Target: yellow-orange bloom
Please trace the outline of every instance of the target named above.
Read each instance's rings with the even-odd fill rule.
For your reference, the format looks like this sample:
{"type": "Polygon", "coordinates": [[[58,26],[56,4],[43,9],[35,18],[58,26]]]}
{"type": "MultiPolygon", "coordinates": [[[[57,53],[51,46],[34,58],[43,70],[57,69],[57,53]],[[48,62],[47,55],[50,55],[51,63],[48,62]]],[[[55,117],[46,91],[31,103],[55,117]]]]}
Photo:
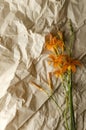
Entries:
{"type": "Polygon", "coordinates": [[[60,77],[61,79],[62,75],[63,77],[64,71],[63,69],[59,69],[53,72],[53,73],[57,78],[60,77]]]}
{"type": "Polygon", "coordinates": [[[57,55],[59,56],[53,55],[49,55],[50,61],[51,64],[52,62],[55,72],[54,70],[54,74],[57,76],[55,77],[60,77],[69,70],[72,70],[72,72],[76,72],[76,66],[81,66],[81,64],[79,60],[73,59],[67,55],[63,54],[64,55],[57,55]]]}
{"type": "Polygon", "coordinates": [[[57,56],[52,54],[50,55],[49,56],[50,59],[49,63],[53,63],[53,65],[56,69],[56,67],[60,67],[64,62],[66,55],[59,55],[57,56]]]}
{"type": "Polygon", "coordinates": [[[59,47],[63,52],[64,48],[64,44],[63,40],[59,40],[58,38],[57,43],[57,47],[59,47]]]}
{"type": "Polygon", "coordinates": [[[79,60],[74,59],[70,58],[72,57],[66,56],[66,60],[64,64],[63,69],[64,71],[71,70],[73,71],[71,72],[76,72],[76,66],[81,66],[81,64],[79,60]]]}
{"type": "Polygon", "coordinates": [[[62,39],[58,39],[54,36],[53,36],[50,34],[46,36],[46,46],[45,46],[48,50],[52,51],[56,48],[60,48],[62,51],[64,47],[64,43],[62,39]]]}

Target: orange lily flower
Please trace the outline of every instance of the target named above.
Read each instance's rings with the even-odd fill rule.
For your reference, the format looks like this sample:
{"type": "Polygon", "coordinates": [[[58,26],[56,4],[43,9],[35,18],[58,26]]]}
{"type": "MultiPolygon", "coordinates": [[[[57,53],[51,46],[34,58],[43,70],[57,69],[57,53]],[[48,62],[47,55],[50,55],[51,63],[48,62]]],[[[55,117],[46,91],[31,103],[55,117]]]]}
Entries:
{"type": "Polygon", "coordinates": [[[71,70],[73,71],[71,72],[76,72],[76,66],[81,66],[81,64],[79,60],[73,59],[70,57],[66,56],[66,62],[64,64],[63,69],[64,71],[71,70]]]}
{"type": "Polygon", "coordinates": [[[63,40],[59,40],[58,38],[57,43],[57,47],[59,47],[62,51],[63,53],[64,48],[64,44],[63,40]]]}
{"type": "Polygon", "coordinates": [[[48,62],[51,63],[53,63],[53,65],[56,69],[56,67],[61,67],[64,63],[66,60],[67,55],[63,54],[57,56],[52,54],[53,55],[49,55],[49,58],[52,60],[48,62]]]}
{"type": "Polygon", "coordinates": [[[51,60],[50,59],[49,63],[53,63],[53,65],[56,69],[56,67],[60,67],[62,63],[63,65],[64,61],[64,60],[66,56],[67,55],[58,55],[58,56],[51,54],[53,55],[49,55],[49,57],[51,60]]]}
{"type": "Polygon", "coordinates": [[[58,76],[62,77],[60,76],[62,75],[66,72],[68,71],[66,70],[72,70],[72,72],[76,72],[76,66],[79,65],[80,66],[81,65],[80,61],[73,59],[67,55],[63,54],[65,55],[57,55],[59,56],[53,55],[49,55],[50,60],[51,59],[50,63],[53,63],[54,68],[57,68],[59,70],[54,71],[54,75],[55,73],[56,77],[60,77],[58,76]]]}
{"type": "Polygon", "coordinates": [[[53,73],[58,79],[58,77],[62,78],[63,73],[64,75],[64,70],[62,69],[60,69],[53,72],[53,73]]]}
{"type": "Polygon", "coordinates": [[[62,51],[64,47],[64,43],[63,40],[59,39],[57,39],[54,35],[53,37],[50,33],[46,38],[46,48],[51,51],[52,51],[56,48],[58,47],[62,49],[62,51]]]}

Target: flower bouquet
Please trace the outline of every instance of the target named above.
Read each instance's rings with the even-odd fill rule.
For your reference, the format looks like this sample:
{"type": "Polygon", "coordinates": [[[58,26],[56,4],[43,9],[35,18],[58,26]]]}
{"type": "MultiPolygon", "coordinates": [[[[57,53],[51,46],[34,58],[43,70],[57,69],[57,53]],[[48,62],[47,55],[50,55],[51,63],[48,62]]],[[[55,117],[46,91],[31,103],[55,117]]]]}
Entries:
{"type": "Polygon", "coordinates": [[[49,74],[48,82],[51,90],[51,94],[49,91],[49,93],[41,87],[33,82],[32,83],[41,90],[45,92],[55,103],[59,109],[63,112],[63,117],[65,124],[65,129],[68,130],[76,130],[76,126],[74,112],[73,102],[72,87],[73,89],[72,78],[74,72],[75,74],[77,66],[81,66],[81,65],[80,61],[74,58],[73,59],[72,53],[74,42],[75,34],[72,25],[71,21],[69,19],[70,33],[70,41],[68,45],[66,44],[65,43],[64,33],[63,35],[62,31],[58,30],[56,35],[51,34],[51,33],[46,36],[45,41],[45,48],[48,52],[49,50],[48,63],[48,64],[52,66],[53,70],[49,74]],[[57,79],[61,80],[62,85],[65,93],[65,102],[66,106],[64,112],[63,111],[61,107],[60,107],[55,99],[52,95],[53,94],[53,90],[51,78],[52,76],[56,76],[57,79]],[[69,121],[67,117],[67,116],[67,112],[69,112],[69,121]]]}

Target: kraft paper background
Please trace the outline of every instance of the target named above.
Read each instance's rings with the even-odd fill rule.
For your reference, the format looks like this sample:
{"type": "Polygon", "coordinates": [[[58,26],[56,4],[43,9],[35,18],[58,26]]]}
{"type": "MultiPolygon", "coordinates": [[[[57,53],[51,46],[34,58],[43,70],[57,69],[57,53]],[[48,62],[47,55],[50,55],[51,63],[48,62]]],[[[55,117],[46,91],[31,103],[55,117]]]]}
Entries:
{"type": "MultiPolygon", "coordinates": [[[[61,114],[54,103],[48,98],[46,94],[35,87],[30,82],[33,81],[48,90],[47,75],[49,71],[50,73],[51,69],[46,60],[48,55],[46,51],[44,51],[45,35],[52,31],[54,32],[59,26],[66,30],[66,26],[65,25],[67,18],[70,18],[72,21],[76,35],[76,39],[73,52],[74,56],[82,61],[83,67],[78,69],[74,77],[74,87],[73,92],[75,113],[77,125],[77,130],[86,130],[86,0],[0,0],[0,59],[0,130],[64,130],[64,124],[62,119],[61,114]]],[[[54,83],[55,88],[54,90],[54,94],[57,98],[58,103],[63,109],[65,105],[63,89],[62,88],[60,82],[55,80],[54,83]]]]}

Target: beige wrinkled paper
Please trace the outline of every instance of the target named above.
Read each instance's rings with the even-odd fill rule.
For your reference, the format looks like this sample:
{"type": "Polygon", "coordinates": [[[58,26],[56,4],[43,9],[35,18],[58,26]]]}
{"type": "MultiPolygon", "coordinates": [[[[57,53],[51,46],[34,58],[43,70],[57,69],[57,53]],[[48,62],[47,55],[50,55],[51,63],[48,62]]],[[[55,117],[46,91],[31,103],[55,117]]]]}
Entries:
{"type": "MultiPolygon", "coordinates": [[[[46,60],[48,55],[43,49],[45,40],[45,35],[59,26],[63,24],[64,25],[67,17],[71,19],[75,28],[76,34],[76,40],[74,48],[74,56],[82,61],[83,67],[78,70],[74,78],[74,105],[75,109],[77,126],[77,130],[86,130],[86,0],[0,0],[0,38],[1,36],[0,45],[0,130],[64,130],[64,126],[60,111],[57,109],[55,104],[49,99],[46,94],[31,84],[31,80],[48,90],[47,75],[49,71],[50,73],[51,69],[46,60]]],[[[59,81],[55,82],[54,80],[55,87],[56,86],[54,94],[57,96],[58,104],[64,108],[65,103],[63,90],[60,85],[59,81]]]]}

